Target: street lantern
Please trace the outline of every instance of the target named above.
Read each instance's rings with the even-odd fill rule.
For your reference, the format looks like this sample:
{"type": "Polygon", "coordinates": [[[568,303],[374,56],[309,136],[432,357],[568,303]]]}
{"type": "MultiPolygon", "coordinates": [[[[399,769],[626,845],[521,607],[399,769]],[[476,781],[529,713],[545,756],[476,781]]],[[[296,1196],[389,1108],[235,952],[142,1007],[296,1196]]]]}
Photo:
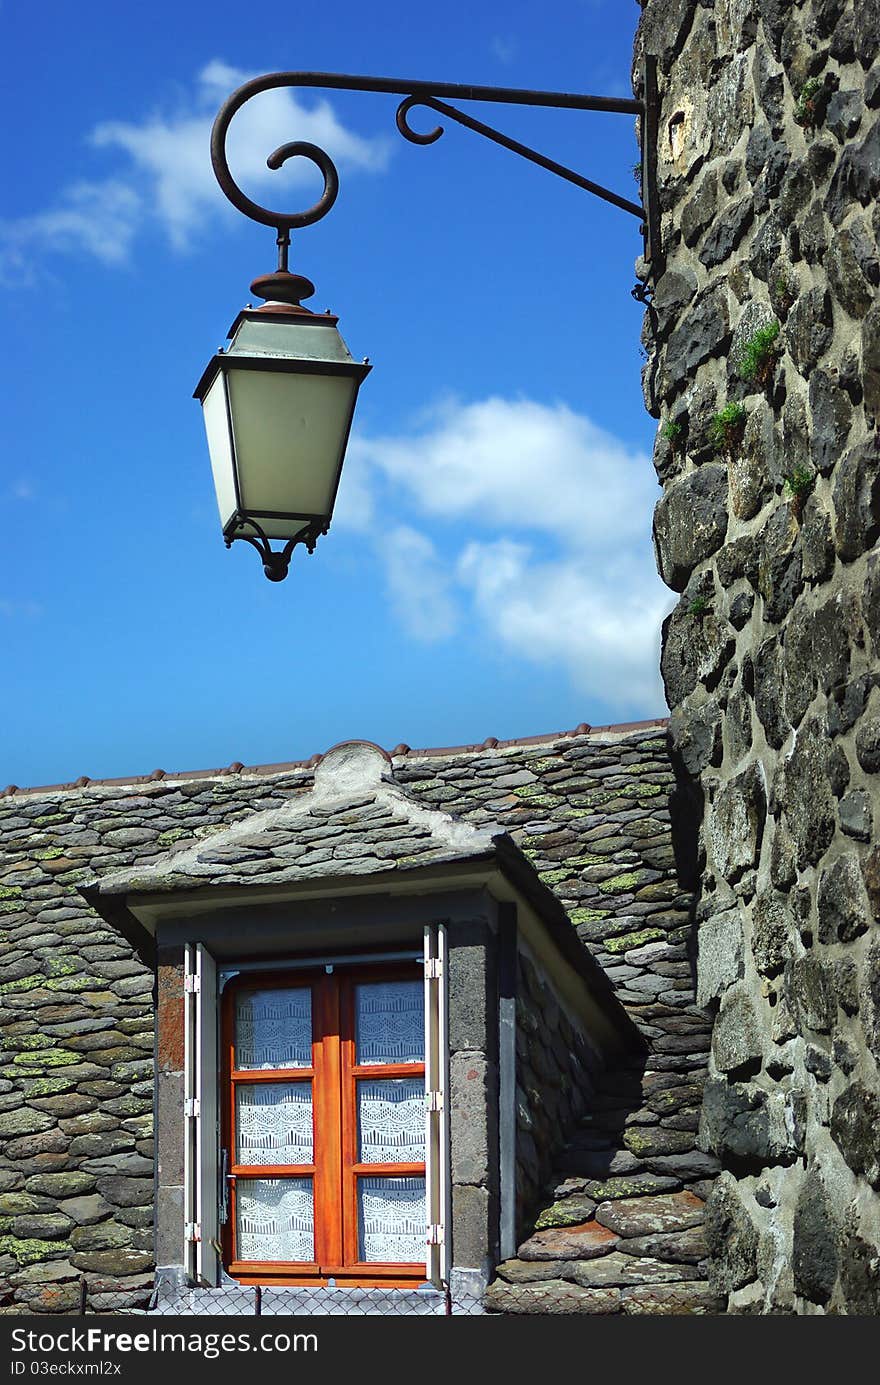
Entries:
{"type": "MultiPolygon", "coordinates": [[[[286,577],[293,548],[302,542],[310,553],[331,519],[359,386],[371,367],[352,359],[331,314],[316,315],[301,305],[315,290],[309,280],[288,270],[290,231],[316,222],[329,212],[338,194],[338,174],[326,151],[304,140],[286,143],[269,155],[267,166],[277,170],[291,157],[302,156],[314,163],[325,178],[322,195],[308,211],[290,214],[276,213],[250,200],[234,181],[226,157],[226,138],[233,116],[251,98],[272,89],[306,87],[403,95],[395,118],[400,133],[413,144],[432,144],[444,133],[441,125],[424,134],[414,130],[407,119],[414,108],[422,106],[452,120],[639,219],[643,235],[645,263],[653,274],[661,264],[656,174],[658,98],[656,57],[643,57],[640,100],[520,89],[470,86],[331,73],[281,72],[253,78],[233,92],[218,112],[211,134],[211,160],[219,186],[231,203],[252,220],[277,229],[278,269],[252,282],[251,290],[265,305],[241,311],[230,331],[231,346],[214,355],[194,392],[202,404],[224,538],[228,547],[241,538],[259,550],[267,578],[276,582],[286,577]],[[639,116],[642,123],[641,204],[629,200],[448,104],[447,97],[475,101],[639,116]],[[273,553],[269,540],[284,539],[284,549],[273,553]]],[[[632,296],[649,303],[652,291],[643,281],[634,288],[632,296]]]]}
{"type": "Polygon", "coordinates": [[[319,316],[301,304],[316,291],[308,278],[289,272],[290,229],[314,223],[332,207],[338,192],[338,174],[328,155],[317,146],[300,140],[283,145],[268,158],[269,167],[278,168],[289,158],[302,155],[317,165],[325,178],[321,199],[305,213],[273,213],[248,199],[232,180],[225,157],[225,127],[216,148],[218,119],[212,138],[212,158],[219,183],[230,200],[250,218],[277,228],[278,269],[251,282],[251,293],[265,301],[261,307],[242,310],[229,331],[229,348],[217,350],[193,393],[202,405],[218,505],[226,547],[241,538],[259,551],[266,577],[275,582],[285,579],[294,547],[302,542],[310,553],[330,524],[359,386],[371,368],[366,360],[356,364],[337,329],[337,318],[329,312],[319,316]],[[286,540],[280,552],[271,550],[270,539],[286,540]]]}
{"type": "Polygon", "coordinates": [[[299,276],[280,273],[251,285],[285,297],[270,299],[262,307],[241,311],[229,332],[230,346],[213,356],[193,395],[201,401],[224,539],[229,547],[234,539],[245,539],[260,551],[266,576],[273,581],[284,580],[294,546],[302,542],[311,553],[319,536],[328,532],[359,387],[371,367],[353,360],[337,328],[337,318],[329,313],[320,316],[301,306],[291,295],[314,288],[299,276]],[[286,540],[283,550],[272,552],[270,539],[286,540]]]}

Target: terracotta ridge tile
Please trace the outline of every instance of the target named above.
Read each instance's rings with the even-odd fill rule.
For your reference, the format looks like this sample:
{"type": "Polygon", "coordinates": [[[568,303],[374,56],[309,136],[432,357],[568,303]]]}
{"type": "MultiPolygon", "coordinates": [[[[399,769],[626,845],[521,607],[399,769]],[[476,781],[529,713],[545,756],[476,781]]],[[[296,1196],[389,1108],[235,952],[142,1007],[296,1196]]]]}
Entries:
{"type": "MultiPolygon", "coordinates": [[[[24,795],[58,793],[83,788],[141,787],[164,780],[175,782],[217,778],[236,775],[265,777],[312,769],[321,761],[324,753],[317,753],[303,760],[262,764],[247,766],[236,760],[226,767],[186,771],[167,771],[158,769],[144,775],[93,779],[85,775],[73,781],[44,785],[22,786],[11,784],[0,791],[0,798],[24,795]]],[[[595,726],[583,723],[574,729],[500,740],[492,736],[480,743],[414,749],[402,743],[386,754],[392,759],[413,759],[469,754],[473,755],[483,751],[544,744],[578,737],[611,734],[622,734],[667,726],[668,717],[595,726]]]]}

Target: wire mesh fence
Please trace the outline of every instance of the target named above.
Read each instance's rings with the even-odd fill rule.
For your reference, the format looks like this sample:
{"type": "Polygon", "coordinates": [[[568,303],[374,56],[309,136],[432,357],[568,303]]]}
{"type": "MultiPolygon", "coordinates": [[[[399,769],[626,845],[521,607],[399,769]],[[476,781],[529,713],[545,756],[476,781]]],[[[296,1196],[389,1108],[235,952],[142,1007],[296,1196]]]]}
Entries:
{"type": "Polygon", "coordinates": [[[160,1283],[153,1289],[106,1291],[89,1285],[84,1275],[79,1283],[77,1304],[73,1311],[82,1315],[103,1314],[176,1316],[331,1316],[335,1315],[406,1316],[443,1316],[480,1314],[484,1311],[479,1297],[466,1294],[453,1295],[448,1286],[425,1285],[415,1289],[353,1288],[338,1286],[305,1286],[276,1288],[242,1285],[230,1280],[216,1288],[194,1288],[160,1283]]]}
{"type": "Polygon", "coordinates": [[[152,1310],[156,1314],[271,1316],[394,1315],[444,1315],[453,1310],[451,1297],[446,1291],[430,1286],[423,1289],[377,1289],[313,1286],[278,1288],[226,1284],[214,1289],[185,1289],[157,1294],[152,1310]]]}

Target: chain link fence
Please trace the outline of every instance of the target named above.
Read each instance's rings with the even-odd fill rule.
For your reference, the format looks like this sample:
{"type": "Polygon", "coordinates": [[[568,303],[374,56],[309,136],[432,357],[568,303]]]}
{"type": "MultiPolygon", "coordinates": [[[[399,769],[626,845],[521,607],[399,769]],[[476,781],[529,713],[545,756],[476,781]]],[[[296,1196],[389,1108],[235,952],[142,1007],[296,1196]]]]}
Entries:
{"type": "Polygon", "coordinates": [[[358,1288],[314,1286],[279,1288],[241,1285],[231,1281],[216,1288],[190,1288],[158,1284],[155,1288],[112,1292],[91,1286],[85,1276],[79,1281],[77,1305],[72,1310],[81,1315],[104,1314],[166,1316],[333,1316],[337,1315],[428,1316],[478,1315],[484,1312],[481,1298],[466,1294],[453,1294],[448,1286],[425,1285],[417,1289],[358,1288]]]}

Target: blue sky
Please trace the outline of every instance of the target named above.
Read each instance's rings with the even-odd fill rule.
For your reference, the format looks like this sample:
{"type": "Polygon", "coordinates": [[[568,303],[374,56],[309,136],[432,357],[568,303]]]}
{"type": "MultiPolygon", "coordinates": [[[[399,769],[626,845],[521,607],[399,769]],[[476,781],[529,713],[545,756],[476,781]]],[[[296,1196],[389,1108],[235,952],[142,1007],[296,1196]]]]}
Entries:
{"type": "MultiPolygon", "coordinates": [[[[315,170],[263,168],[274,145],[299,137],[325,144],[340,168],[340,199],[326,220],[295,235],[290,263],[318,285],[311,307],[333,309],[354,356],[371,358],[332,528],[312,557],[297,549],[286,583],[268,584],[247,545],[222,546],[195,383],[260,274],[274,267],[274,235],[229,208],[212,179],[207,139],[218,104],[246,76],[279,69],[325,70],[628,96],[635,0],[563,0],[549,8],[511,0],[437,6],[212,0],[23,4],[0,5],[2,48],[23,58],[7,66],[0,115],[7,136],[0,255],[6,361],[0,405],[4,443],[0,487],[5,530],[0,580],[3,736],[0,786],[300,758],[351,737],[422,746],[505,738],[664,713],[656,667],[661,618],[671,603],[654,570],[649,520],[658,492],[649,458],[653,432],[639,389],[641,311],[629,296],[640,241],[635,220],[455,126],[427,149],[405,143],[394,128],[394,97],[309,92],[267,96],[240,115],[233,168],[256,199],[277,206],[309,206],[318,191],[315,170]]],[[[480,107],[473,113],[634,199],[637,151],[631,117],[480,107]]]]}

